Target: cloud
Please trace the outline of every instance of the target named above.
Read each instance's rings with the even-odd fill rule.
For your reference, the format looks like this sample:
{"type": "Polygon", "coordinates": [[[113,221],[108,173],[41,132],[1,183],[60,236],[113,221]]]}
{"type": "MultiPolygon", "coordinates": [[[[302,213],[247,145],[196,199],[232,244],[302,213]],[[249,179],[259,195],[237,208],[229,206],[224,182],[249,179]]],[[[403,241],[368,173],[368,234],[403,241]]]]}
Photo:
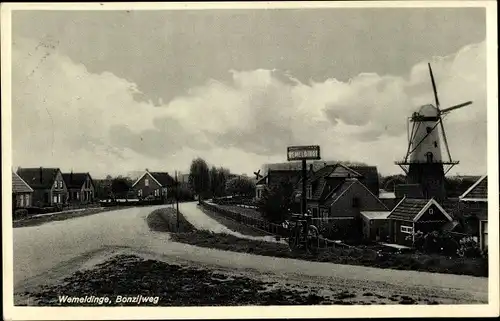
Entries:
{"type": "MultiPolygon", "coordinates": [[[[154,104],[146,101],[137,102],[136,97],[142,95],[135,84],[107,72],[96,75],[57,51],[57,46],[42,46],[29,39],[19,39],[13,45],[13,142],[14,164],[25,166],[57,166],[92,171],[102,175],[146,168],[169,169],[187,169],[192,158],[200,155],[215,164],[231,167],[236,171],[251,172],[266,162],[285,161],[286,146],[294,144],[321,144],[323,157],[365,162],[376,165],[384,172],[397,172],[394,161],[403,157],[406,149],[406,119],[421,104],[434,102],[426,61],[414,66],[404,77],[363,73],[343,83],[333,77],[323,82],[302,83],[286,72],[264,69],[241,71],[231,70],[229,81],[210,80],[167,103],[160,101],[154,104]]],[[[486,171],[486,63],[485,42],[464,47],[457,54],[431,60],[442,108],[473,99],[474,104],[450,114],[445,121],[451,149],[456,158],[463,159],[460,172],[486,171]],[[483,155],[479,160],[470,155],[483,155]]]]}

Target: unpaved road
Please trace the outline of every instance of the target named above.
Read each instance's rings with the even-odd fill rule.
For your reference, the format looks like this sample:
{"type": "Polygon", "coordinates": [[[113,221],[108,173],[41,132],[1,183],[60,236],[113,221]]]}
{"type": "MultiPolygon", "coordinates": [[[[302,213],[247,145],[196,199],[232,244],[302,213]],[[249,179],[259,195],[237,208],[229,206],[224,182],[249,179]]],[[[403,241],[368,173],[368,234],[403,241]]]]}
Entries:
{"type": "MultiPolygon", "coordinates": [[[[150,231],[145,220],[151,211],[164,206],[152,206],[125,209],[31,227],[17,228],[13,229],[14,245],[14,282],[15,292],[22,292],[27,289],[32,289],[44,284],[54,283],[83,267],[88,267],[118,253],[137,254],[166,262],[213,268],[224,272],[243,274],[255,278],[263,278],[282,283],[320,285],[331,288],[368,291],[389,296],[396,293],[432,298],[444,303],[487,303],[488,290],[486,278],[383,269],[295,260],[221,251],[193,246],[170,241],[167,233],[150,231]]],[[[194,203],[180,204],[180,212],[189,212],[194,203]]]]}
{"type": "Polygon", "coordinates": [[[269,236],[253,236],[245,235],[235,231],[231,230],[225,226],[221,224],[207,215],[198,207],[196,203],[191,202],[182,204],[181,211],[184,217],[198,230],[206,230],[211,231],[215,233],[221,233],[233,235],[237,237],[246,239],[262,241],[277,243],[286,243],[283,241],[276,241],[275,237],[269,236]]]}

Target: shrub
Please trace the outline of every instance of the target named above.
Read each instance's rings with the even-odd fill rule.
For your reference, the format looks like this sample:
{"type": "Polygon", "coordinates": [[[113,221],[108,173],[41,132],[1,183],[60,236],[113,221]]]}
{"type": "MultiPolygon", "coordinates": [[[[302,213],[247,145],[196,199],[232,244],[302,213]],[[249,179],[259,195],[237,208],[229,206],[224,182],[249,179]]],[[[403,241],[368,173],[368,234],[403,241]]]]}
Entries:
{"type": "Polygon", "coordinates": [[[470,237],[465,237],[467,238],[462,238],[459,242],[459,247],[457,250],[457,254],[461,257],[477,257],[481,256],[481,251],[479,247],[479,244],[470,237]]]}
{"type": "Polygon", "coordinates": [[[28,210],[26,209],[16,209],[14,213],[14,218],[17,219],[22,219],[27,217],[28,215],[28,210]]]}

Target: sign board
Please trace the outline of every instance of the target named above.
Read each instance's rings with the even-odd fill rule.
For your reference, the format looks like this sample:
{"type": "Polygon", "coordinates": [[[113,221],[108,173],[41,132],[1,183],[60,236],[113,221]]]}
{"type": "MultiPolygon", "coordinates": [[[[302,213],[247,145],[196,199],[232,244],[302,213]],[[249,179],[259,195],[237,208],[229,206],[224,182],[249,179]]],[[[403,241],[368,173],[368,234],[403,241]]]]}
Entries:
{"type": "Polygon", "coordinates": [[[320,158],[320,146],[316,145],[311,145],[313,146],[291,146],[287,148],[287,157],[288,161],[307,160],[319,160],[320,158]]]}

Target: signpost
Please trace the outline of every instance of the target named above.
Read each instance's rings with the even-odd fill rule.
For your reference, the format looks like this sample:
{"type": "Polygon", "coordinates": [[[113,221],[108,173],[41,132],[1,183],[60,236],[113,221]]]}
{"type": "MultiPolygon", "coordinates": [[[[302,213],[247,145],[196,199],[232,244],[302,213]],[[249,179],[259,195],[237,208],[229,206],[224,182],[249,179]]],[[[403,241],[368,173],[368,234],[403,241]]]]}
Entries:
{"type": "Polygon", "coordinates": [[[176,224],[177,232],[179,232],[179,184],[178,180],[177,171],[175,171],[175,186],[176,210],[176,224]]]}
{"type": "Polygon", "coordinates": [[[307,146],[291,146],[287,148],[287,161],[302,161],[302,198],[301,209],[302,215],[305,215],[307,208],[306,198],[307,174],[307,167],[306,160],[320,160],[320,146],[316,145],[311,145],[307,146]]]}

